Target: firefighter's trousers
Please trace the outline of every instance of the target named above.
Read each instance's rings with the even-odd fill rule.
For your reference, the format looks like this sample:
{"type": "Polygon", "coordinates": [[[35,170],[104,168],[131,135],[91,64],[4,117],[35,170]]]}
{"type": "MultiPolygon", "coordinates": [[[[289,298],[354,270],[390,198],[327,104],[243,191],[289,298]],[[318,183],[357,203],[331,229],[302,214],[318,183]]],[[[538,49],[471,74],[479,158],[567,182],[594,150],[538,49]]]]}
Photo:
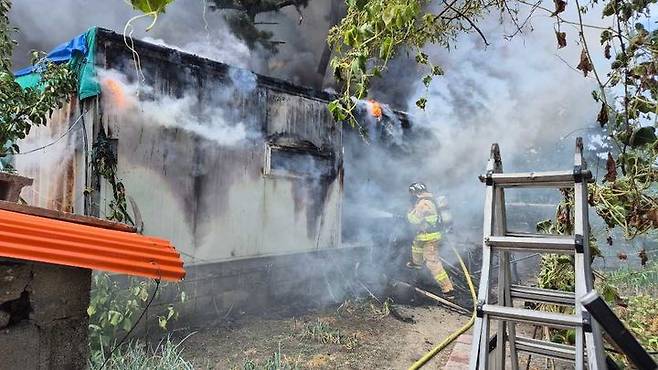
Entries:
{"type": "Polygon", "coordinates": [[[412,245],[412,259],[414,264],[419,265],[426,265],[441,288],[444,293],[452,292],[454,288],[451,281],[440,260],[438,254],[438,249],[441,236],[438,232],[434,234],[438,234],[433,237],[428,234],[419,234],[414,241],[412,245]]]}

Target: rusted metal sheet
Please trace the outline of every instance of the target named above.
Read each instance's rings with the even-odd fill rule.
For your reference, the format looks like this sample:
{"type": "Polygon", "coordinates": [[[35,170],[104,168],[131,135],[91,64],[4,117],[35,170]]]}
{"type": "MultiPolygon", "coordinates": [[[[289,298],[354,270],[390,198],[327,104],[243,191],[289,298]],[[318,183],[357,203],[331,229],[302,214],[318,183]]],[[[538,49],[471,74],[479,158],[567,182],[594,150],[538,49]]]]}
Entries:
{"type": "MultiPolygon", "coordinates": [[[[55,111],[45,126],[33,127],[28,137],[19,144],[21,148],[21,154],[14,156],[15,166],[19,174],[35,179],[33,185],[24,189],[21,196],[28,204],[59,211],[72,212],[81,211],[78,205],[83,199],[84,175],[80,176],[79,169],[84,158],[82,154],[83,146],[83,120],[79,101],[73,99],[60,109],[55,111]]],[[[85,114],[88,120],[91,116],[90,111],[85,114]]]]}

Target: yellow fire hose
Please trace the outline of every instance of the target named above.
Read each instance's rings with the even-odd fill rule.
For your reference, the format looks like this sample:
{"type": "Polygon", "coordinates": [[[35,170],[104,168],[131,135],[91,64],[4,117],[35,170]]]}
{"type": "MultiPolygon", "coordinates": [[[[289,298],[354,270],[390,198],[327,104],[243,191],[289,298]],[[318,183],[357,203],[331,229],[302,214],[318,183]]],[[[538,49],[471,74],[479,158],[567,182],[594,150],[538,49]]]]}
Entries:
{"type": "Polygon", "coordinates": [[[420,359],[410,366],[408,370],[414,370],[419,369],[423,366],[438,353],[451,343],[458,337],[469,329],[474,323],[476,315],[476,299],[477,301],[475,290],[469,272],[459,254],[454,247],[452,248],[458,259],[468,284],[473,302],[473,311],[470,319],[466,324],[446,338],[427,353],[420,359]]]}

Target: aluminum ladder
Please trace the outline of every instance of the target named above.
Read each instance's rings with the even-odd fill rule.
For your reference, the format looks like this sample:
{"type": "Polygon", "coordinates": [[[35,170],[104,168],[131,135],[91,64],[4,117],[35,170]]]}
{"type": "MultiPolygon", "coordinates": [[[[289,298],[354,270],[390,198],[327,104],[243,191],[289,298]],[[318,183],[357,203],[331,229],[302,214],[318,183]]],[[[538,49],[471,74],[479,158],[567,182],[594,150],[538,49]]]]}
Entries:
{"type": "Polygon", "coordinates": [[[588,241],[588,227],[587,181],[592,178],[583,159],[583,146],[581,138],[577,138],[573,170],[529,173],[504,173],[498,145],[493,143],[486,175],[480,178],[486,184],[483,236],[482,265],[469,369],[506,369],[506,360],[511,362],[510,369],[519,369],[518,353],[523,352],[544,357],[574,362],[577,370],[588,368],[592,370],[605,369],[605,359],[600,328],[580,302],[581,297],[592,290],[592,274],[588,241]],[[509,188],[574,188],[574,235],[556,235],[521,233],[512,233],[507,230],[504,189],[509,188]],[[530,252],[568,254],[574,256],[575,293],[536,288],[514,284],[511,279],[510,252],[530,252]],[[521,322],[550,327],[575,329],[575,346],[554,343],[516,335],[516,324],[521,322]],[[540,303],[574,307],[574,315],[541,311],[514,307],[513,303],[515,299],[540,303]],[[497,304],[492,304],[490,298],[491,279],[490,274],[494,252],[498,255],[499,262],[497,296],[497,304]],[[495,336],[490,336],[492,320],[496,320],[497,327],[495,336]],[[510,359],[505,355],[509,344],[510,359]]]}

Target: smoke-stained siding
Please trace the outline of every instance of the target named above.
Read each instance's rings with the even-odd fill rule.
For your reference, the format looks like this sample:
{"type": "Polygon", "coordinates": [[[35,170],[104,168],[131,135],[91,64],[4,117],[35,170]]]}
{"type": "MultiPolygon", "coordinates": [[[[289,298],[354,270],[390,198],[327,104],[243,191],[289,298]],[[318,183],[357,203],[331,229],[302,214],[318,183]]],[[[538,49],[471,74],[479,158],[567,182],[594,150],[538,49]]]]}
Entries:
{"type": "Polygon", "coordinates": [[[34,179],[33,185],[22,189],[21,198],[31,205],[67,212],[74,212],[83,209],[84,195],[84,170],[85,164],[83,138],[84,134],[83,125],[88,121],[93,120],[95,113],[93,104],[84,105],[87,109],[82,116],[81,104],[76,100],[72,100],[60,109],[55,111],[49,119],[46,126],[33,127],[28,137],[19,143],[22,154],[14,156],[14,165],[19,173],[34,179]],[[76,127],[69,127],[74,123],[76,127]],[[68,131],[68,135],[62,135],[68,131]]]}
{"type": "MultiPolygon", "coordinates": [[[[238,87],[230,99],[221,101],[232,120],[246,124],[249,138],[237,145],[223,145],[181,128],[165,127],[115,114],[106,100],[103,104],[102,125],[117,143],[118,175],[138,205],[145,225],[145,233],[170,238],[178,249],[191,256],[190,263],[201,263],[308,251],[340,247],[340,218],[342,159],[341,132],[328,113],[323,95],[258,75],[255,88],[242,90],[238,87]],[[282,176],[264,173],[269,144],[297,151],[304,155],[307,151],[320,153],[330,159],[332,166],[330,173],[310,173],[306,176],[282,176]]],[[[225,65],[156,46],[135,42],[146,84],[153,88],[152,95],[165,94],[178,97],[193,91],[200,104],[218,104],[215,95],[222,94],[222,87],[232,84],[231,68],[225,65]]],[[[98,42],[99,68],[116,70],[136,77],[131,55],[118,35],[99,29],[98,42]]],[[[101,191],[101,214],[111,199],[110,187],[103,183],[101,191]]]]}

